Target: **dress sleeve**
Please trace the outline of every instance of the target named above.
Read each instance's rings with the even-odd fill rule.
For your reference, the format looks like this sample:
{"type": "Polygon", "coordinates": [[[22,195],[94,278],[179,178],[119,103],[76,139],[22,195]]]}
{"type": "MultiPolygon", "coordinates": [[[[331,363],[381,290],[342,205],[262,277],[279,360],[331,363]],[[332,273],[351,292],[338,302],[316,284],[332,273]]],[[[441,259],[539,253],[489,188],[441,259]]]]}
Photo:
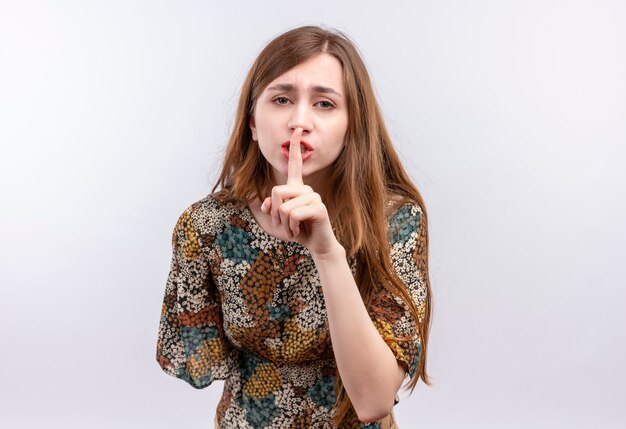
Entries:
{"type": "Polygon", "coordinates": [[[181,215],[177,222],[172,235],[172,244],[173,252],[169,274],[167,279],[159,326],[156,357],[159,364],[166,373],[183,380],[196,388],[205,388],[215,380],[226,379],[236,360],[236,350],[228,341],[224,335],[220,302],[214,282],[211,275],[208,252],[194,226],[194,213],[192,205],[181,215]]]}
{"type": "MultiPolygon", "coordinates": [[[[405,285],[417,308],[420,320],[424,318],[427,289],[427,259],[425,237],[425,227],[421,221],[421,209],[417,205],[410,203],[402,206],[398,209],[388,218],[389,223],[388,236],[390,248],[390,257],[392,265],[399,277],[405,285]]],[[[377,329],[394,354],[396,358],[406,369],[411,379],[415,374],[417,369],[421,351],[421,342],[416,322],[410,313],[409,308],[399,296],[393,296],[386,288],[381,287],[373,296],[370,307],[370,315],[377,329]],[[398,341],[393,339],[394,336],[403,336],[413,338],[409,341],[398,341]]]]}

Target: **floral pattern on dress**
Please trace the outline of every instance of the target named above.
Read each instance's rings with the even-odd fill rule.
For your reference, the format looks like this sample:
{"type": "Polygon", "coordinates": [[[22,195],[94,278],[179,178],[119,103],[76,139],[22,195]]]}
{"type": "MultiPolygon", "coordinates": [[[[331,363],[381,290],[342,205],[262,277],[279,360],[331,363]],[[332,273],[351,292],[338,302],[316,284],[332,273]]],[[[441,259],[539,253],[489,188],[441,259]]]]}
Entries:
{"type": "MultiPolygon", "coordinates": [[[[157,342],[157,361],[165,372],[185,381],[195,388],[205,388],[215,380],[225,380],[223,393],[217,408],[216,417],[221,428],[264,429],[334,428],[336,364],[334,360],[322,288],[315,265],[308,250],[298,243],[279,240],[262,230],[245,204],[221,203],[214,193],[193,204],[179,217],[172,235],[173,256],[166,284],[157,342]]],[[[419,310],[423,315],[427,288],[423,276],[427,268],[424,227],[420,221],[421,211],[416,204],[406,203],[388,217],[388,233],[393,267],[407,287],[419,310]]],[[[412,378],[415,374],[421,351],[416,325],[403,301],[380,286],[374,295],[368,310],[373,323],[396,357],[412,378]],[[412,341],[395,341],[392,336],[410,336],[412,341]]],[[[379,423],[363,424],[355,416],[341,428],[380,428],[379,423]]],[[[354,258],[349,258],[350,267],[355,274],[354,258]]]]}

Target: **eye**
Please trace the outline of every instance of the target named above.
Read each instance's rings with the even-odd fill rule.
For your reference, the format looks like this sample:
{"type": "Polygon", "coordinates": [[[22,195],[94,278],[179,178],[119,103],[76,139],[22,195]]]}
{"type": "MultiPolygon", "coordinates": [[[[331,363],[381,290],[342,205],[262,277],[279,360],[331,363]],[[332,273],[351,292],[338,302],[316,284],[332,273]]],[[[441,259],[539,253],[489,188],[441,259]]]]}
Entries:
{"type": "Polygon", "coordinates": [[[284,105],[288,103],[289,101],[289,99],[285,97],[280,96],[273,99],[272,102],[273,102],[280,105],[284,105]]]}
{"type": "Polygon", "coordinates": [[[334,104],[326,100],[323,100],[317,103],[317,104],[324,109],[330,109],[335,107],[334,104]]]}

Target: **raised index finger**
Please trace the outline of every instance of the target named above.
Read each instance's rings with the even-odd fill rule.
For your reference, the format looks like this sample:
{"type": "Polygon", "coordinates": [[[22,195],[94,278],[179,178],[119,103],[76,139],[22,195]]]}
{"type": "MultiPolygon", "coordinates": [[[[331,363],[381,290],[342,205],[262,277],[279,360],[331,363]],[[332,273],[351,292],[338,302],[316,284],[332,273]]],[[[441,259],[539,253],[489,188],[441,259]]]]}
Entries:
{"type": "Polygon", "coordinates": [[[295,129],[290,142],[288,165],[288,171],[287,184],[294,184],[299,185],[303,184],[302,173],[302,157],[300,149],[300,143],[303,130],[301,127],[295,129]]]}

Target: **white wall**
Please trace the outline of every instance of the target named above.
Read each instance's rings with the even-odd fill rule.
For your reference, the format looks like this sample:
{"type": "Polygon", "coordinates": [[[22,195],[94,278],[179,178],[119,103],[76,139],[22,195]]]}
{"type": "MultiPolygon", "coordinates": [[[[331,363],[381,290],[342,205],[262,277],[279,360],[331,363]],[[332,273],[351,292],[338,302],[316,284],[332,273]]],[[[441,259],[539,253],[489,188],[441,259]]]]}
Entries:
{"type": "Polygon", "coordinates": [[[241,80],[258,51],[273,37],[292,27],[319,23],[346,31],[358,44],[369,67],[392,135],[429,208],[434,309],[428,368],[435,385],[419,384],[411,397],[403,396],[395,411],[401,428],[617,428],[625,424],[626,344],[624,332],[626,212],[626,3],[618,1],[366,1],[297,3],[282,1],[212,3],[207,1],[0,1],[0,237],[0,426],[4,428],[211,428],[222,383],[198,391],[160,371],[154,357],[159,314],[171,253],[171,231],[180,212],[210,191],[229,130],[241,80]]]}

